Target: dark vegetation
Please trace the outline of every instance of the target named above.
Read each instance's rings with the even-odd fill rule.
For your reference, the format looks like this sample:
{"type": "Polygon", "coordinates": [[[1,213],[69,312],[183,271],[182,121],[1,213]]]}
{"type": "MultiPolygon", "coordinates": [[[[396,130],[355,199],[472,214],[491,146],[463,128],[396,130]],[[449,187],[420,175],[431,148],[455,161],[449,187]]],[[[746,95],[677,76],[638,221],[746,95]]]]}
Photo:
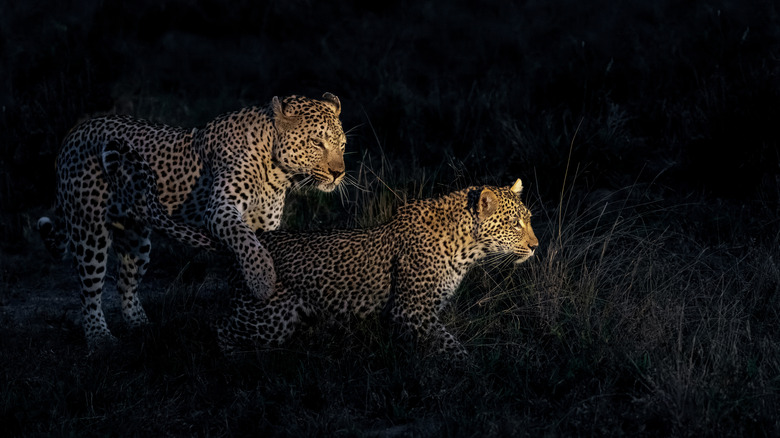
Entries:
{"type": "Polygon", "coordinates": [[[777,127],[780,116],[780,9],[771,1],[680,1],[372,2],[144,1],[127,3],[95,0],[74,2],[3,2],[0,6],[0,353],[0,423],[9,435],[390,436],[618,435],[645,436],[780,436],[780,265],[780,174],[777,127]],[[347,167],[358,183],[342,197],[312,193],[293,194],[286,216],[289,229],[364,226],[382,220],[406,197],[429,196],[473,184],[508,184],[522,176],[541,246],[538,256],[521,267],[486,266],[472,272],[445,320],[473,353],[473,367],[453,369],[444,358],[423,357],[376,320],[344,325],[317,325],[304,331],[288,346],[228,361],[217,350],[210,324],[226,303],[220,262],[159,238],[142,296],[153,325],[137,335],[127,332],[115,307],[107,317],[122,346],[88,356],[79,321],[75,274],[68,263],[48,259],[32,227],[39,215],[50,211],[54,197],[54,156],[68,129],[89,114],[118,112],[183,126],[198,126],[220,113],[292,93],[315,96],[331,90],[342,99],[344,128],[351,129],[347,167]]]}

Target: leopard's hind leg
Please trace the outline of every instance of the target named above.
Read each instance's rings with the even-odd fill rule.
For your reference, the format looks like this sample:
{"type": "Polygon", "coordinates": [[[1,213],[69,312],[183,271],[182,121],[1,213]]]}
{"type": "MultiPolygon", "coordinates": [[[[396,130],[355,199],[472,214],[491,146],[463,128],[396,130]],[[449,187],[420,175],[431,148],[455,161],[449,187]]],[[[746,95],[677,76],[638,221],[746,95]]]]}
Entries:
{"type": "Polygon", "coordinates": [[[108,187],[99,170],[97,160],[85,160],[79,168],[65,169],[59,177],[58,198],[58,207],[63,213],[62,220],[64,224],[68,250],[73,256],[81,287],[80,297],[82,305],[82,322],[87,342],[91,349],[106,343],[113,343],[115,339],[108,328],[102,306],[102,296],[105,280],[109,249],[112,244],[112,236],[105,219],[109,194],[108,187]],[[79,177],[72,176],[79,171],[79,177]]]}
{"type": "Polygon", "coordinates": [[[150,229],[135,223],[126,226],[122,229],[117,228],[113,229],[114,241],[114,247],[119,260],[119,271],[117,281],[117,291],[120,296],[122,313],[125,320],[131,327],[136,328],[148,323],[149,321],[144,311],[138,296],[138,289],[140,282],[148,267],[151,252],[150,229]]]}
{"type": "Polygon", "coordinates": [[[260,345],[277,345],[286,342],[293,334],[304,318],[312,313],[311,309],[307,307],[301,297],[293,293],[281,293],[268,299],[260,299],[244,288],[232,301],[230,315],[218,321],[216,327],[219,345],[225,354],[234,353],[243,348],[260,345]]]}

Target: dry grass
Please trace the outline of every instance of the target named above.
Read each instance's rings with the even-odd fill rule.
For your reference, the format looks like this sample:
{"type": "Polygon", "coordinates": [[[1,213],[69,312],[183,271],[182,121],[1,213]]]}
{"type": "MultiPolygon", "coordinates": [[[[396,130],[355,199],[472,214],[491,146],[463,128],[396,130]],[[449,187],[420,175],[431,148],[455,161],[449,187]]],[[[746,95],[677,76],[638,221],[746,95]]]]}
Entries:
{"type": "MultiPolygon", "coordinates": [[[[304,330],[288,345],[229,361],[219,354],[209,322],[226,309],[221,267],[206,268],[177,255],[181,249],[164,245],[156,250],[156,260],[169,260],[153,272],[144,300],[154,325],[133,336],[121,327],[115,328],[123,342],[118,349],[87,356],[79,325],[64,313],[37,310],[27,317],[46,321],[31,328],[11,324],[3,341],[2,410],[5,424],[18,434],[112,434],[121,429],[129,434],[280,435],[406,436],[539,434],[726,435],[772,435],[778,431],[776,413],[780,405],[780,347],[774,325],[778,317],[778,241],[757,242],[749,247],[699,245],[672,218],[700,205],[671,205],[645,201],[646,192],[634,186],[611,193],[608,200],[580,195],[576,177],[561,202],[545,203],[528,195],[542,247],[534,259],[517,267],[489,264],[472,271],[444,319],[473,353],[473,368],[452,368],[444,358],[419,357],[412,346],[397,340],[380,319],[334,325],[318,324],[304,330]]],[[[404,183],[388,172],[355,180],[370,192],[351,188],[346,205],[366,212],[355,221],[376,222],[408,193],[432,190],[424,177],[404,183]],[[397,188],[376,189],[380,181],[396,181],[397,188]]],[[[330,210],[317,210],[322,194],[300,192],[286,214],[289,222],[310,226],[330,210]]],[[[116,310],[108,319],[120,321],[116,310]]]]}

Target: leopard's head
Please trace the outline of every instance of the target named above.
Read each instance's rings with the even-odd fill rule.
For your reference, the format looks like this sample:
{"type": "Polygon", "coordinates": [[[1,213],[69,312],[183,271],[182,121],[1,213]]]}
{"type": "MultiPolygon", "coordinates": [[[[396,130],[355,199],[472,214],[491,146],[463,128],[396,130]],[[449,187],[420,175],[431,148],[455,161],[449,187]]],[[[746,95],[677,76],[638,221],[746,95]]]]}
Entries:
{"type": "Polygon", "coordinates": [[[517,180],[511,187],[480,187],[471,189],[468,193],[468,207],[476,219],[475,236],[476,241],[484,250],[487,256],[496,255],[509,255],[515,258],[516,263],[524,262],[533,255],[539,244],[531,226],[531,213],[519,198],[523,188],[521,180],[517,180]]]}
{"type": "Polygon", "coordinates": [[[339,98],[330,93],[325,93],[320,101],[300,96],[291,96],[281,99],[274,97],[271,104],[277,138],[274,144],[273,155],[276,164],[291,176],[301,176],[312,179],[318,189],[327,192],[333,191],[342,181],[345,175],[344,154],[346,139],[339,117],[341,110],[339,98]]]}

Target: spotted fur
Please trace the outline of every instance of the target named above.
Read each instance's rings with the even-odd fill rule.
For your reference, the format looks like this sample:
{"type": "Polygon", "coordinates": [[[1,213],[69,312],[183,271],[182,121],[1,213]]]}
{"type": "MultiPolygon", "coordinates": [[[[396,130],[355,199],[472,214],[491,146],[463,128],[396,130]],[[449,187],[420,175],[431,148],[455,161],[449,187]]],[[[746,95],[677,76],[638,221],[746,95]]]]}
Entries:
{"type": "Polygon", "coordinates": [[[249,294],[238,294],[231,315],[218,323],[218,335],[222,348],[230,352],[247,344],[268,344],[285,342],[294,332],[303,317],[318,316],[333,318],[355,315],[362,318],[382,310],[387,311],[394,322],[419,339],[424,339],[434,351],[450,353],[457,357],[466,356],[465,348],[443,326],[437,316],[450,300],[469,268],[479,261],[492,256],[505,256],[521,263],[533,255],[538,242],[531,227],[529,211],[520,200],[522,185],[520,179],[511,187],[472,187],[435,199],[414,201],[402,207],[390,222],[375,228],[301,233],[276,231],[264,233],[258,237],[272,255],[276,269],[279,293],[264,302],[249,294]]]}
{"type": "Polygon", "coordinates": [[[122,310],[126,321],[133,327],[148,322],[137,295],[137,287],[149,263],[151,227],[173,226],[172,235],[197,246],[227,248],[235,257],[250,291],[260,300],[273,295],[276,276],[270,255],[255,236],[256,231],[273,230],[279,226],[286,193],[293,185],[312,181],[317,188],[326,192],[334,190],[344,178],[343,154],[346,140],[339,118],[341,106],[336,96],[326,92],[321,101],[294,95],[283,99],[274,97],[267,107],[251,107],[217,117],[201,129],[189,130],[151,123],[126,116],[111,116],[92,119],[74,128],[65,139],[57,160],[57,216],[54,220],[44,217],[39,220],[39,229],[44,241],[54,254],[62,255],[66,249],[74,256],[80,279],[83,323],[87,340],[91,347],[112,338],[103,313],[101,301],[109,247],[113,247],[121,261],[117,287],[122,299],[122,310]],[[127,143],[131,145],[153,173],[153,177],[144,179],[138,188],[155,185],[160,210],[149,214],[158,221],[173,220],[167,224],[142,221],[133,216],[134,208],[123,209],[123,204],[144,205],[143,193],[129,187],[123,192],[106,177],[106,167],[122,172],[121,155],[127,143]],[[203,228],[208,233],[200,236],[187,232],[186,227],[203,228]]]}

